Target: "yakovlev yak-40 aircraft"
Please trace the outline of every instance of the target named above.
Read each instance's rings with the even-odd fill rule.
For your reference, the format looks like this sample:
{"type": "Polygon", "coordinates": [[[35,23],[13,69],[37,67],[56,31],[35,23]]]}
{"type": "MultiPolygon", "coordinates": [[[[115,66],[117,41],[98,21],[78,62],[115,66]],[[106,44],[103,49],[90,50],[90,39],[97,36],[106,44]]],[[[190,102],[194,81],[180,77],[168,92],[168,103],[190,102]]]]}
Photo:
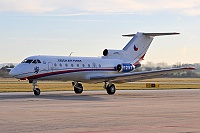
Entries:
{"type": "Polygon", "coordinates": [[[144,57],[152,41],[155,36],[171,35],[175,35],[180,33],[145,33],[137,32],[137,34],[122,35],[132,38],[125,47],[121,50],[116,50],[104,49],[102,57],[82,57],[60,56],[45,56],[41,55],[28,57],[10,71],[10,75],[16,78],[23,80],[29,80],[29,83],[33,83],[33,91],[35,95],[40,95],[40,90],[37,86],[37,80],[52,80],[71,81],[74,88],[75,93],[79,94],[83,92],[83,87],[81,83],[95,83],[104,82],[104,87],[107,91],[108,94],[114,94],[116,90],[114,83],[120,83],[137,81],[138,80],[151,78],[168,73],[177,72],[187,70],[194,70],[194,68],[189,68],[185,67],[165,69],[140,72],[135,72],[133,71],[141,66],[140,62],[144,57]]]}

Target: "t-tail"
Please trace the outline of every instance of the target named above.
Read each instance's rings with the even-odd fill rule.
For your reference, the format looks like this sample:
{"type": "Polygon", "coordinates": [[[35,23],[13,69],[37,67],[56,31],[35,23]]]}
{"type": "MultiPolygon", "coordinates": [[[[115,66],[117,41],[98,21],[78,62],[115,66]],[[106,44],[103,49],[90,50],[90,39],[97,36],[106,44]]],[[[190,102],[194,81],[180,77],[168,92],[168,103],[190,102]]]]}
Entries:
{"type": "Polygon", "coordinates": [[[179,33],[174,32],[170,33],[147,33],[137,32],[137,34],[132,34],[124,35],[122,36],[128,37],[132,37],[132,38],[125,47],[121,50],[113,50],[105,49],[103,52],[104,57],[106,58],[119,59],[123,59],[124,61],[125,62],[133,64],[137,67],[140,67],[140,63],[139,63],[144,57],[149,47],[155,36],[172,35],[181,34],[179,33]]]}

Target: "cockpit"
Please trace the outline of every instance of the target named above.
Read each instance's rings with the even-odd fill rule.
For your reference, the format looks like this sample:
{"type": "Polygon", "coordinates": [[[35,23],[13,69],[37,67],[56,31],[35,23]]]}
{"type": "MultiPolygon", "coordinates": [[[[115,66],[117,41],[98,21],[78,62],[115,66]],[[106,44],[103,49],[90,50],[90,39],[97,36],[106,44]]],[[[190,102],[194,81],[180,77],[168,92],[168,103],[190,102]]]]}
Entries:
{"type": "Polygon", "coordinates": [[[42,62],[38,59],[26,59],[21,62],[22,63],[29,63],[30,64],[31,63],[35,64],[40,63],[42,62]]]}

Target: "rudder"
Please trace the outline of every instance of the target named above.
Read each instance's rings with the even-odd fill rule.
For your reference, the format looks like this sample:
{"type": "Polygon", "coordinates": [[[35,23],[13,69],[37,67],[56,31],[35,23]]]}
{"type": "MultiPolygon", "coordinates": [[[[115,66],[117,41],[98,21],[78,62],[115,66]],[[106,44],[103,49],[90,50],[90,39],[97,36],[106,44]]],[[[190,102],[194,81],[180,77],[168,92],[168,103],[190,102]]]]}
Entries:
{"type": "Polygon", "coordinates": [[[151,36],[144,35],[143,33],[137,32],[137,34],[132,34],[132,36],[134,36],[123,49],[125,52],[126,50],[126,55],[128,60],[130,60],[130,62],[134,62],[133,63],[143,59],[150,45],[153,40],[153,37],[151,36]]]}

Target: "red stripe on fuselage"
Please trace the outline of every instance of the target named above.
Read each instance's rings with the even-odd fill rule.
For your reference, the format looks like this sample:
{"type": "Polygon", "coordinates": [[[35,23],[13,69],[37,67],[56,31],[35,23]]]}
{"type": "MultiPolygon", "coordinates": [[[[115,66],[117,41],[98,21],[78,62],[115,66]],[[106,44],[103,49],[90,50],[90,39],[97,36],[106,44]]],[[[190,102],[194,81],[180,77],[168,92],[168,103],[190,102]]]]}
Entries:
{"type": "Polygon", "coordinates": [[[27,77],[27,79],[35,79],[44,77],[56,75],[70,73],[77,72],[92,71],[115,71],[115,69],[113,68],[95,69],[96,68],[92,69],[80,69],[66,70],[52,72],[40,74],[35,75],[27,77]]]}

